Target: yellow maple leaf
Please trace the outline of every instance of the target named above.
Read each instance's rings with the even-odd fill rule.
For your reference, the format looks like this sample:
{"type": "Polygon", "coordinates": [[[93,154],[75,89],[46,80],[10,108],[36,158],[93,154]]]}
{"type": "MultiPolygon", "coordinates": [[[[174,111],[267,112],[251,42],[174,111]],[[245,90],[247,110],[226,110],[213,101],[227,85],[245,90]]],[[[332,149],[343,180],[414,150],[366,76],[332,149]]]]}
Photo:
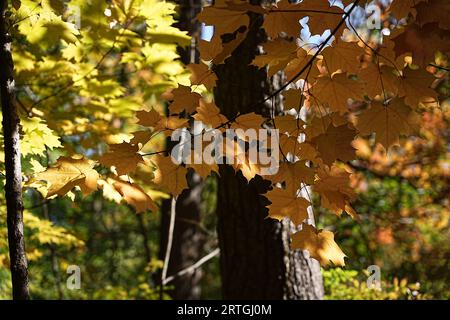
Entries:
{"type": "Polygon", "coordinates": [[[285,68],[289,62],[297,56],[297,45],[294,43],[281,38],[274,39],[276,40],[266,42],[262,46],[265,54],[256,56],[251,64],[261,68],[268,66],[268,77],[272,76],[277,72],[285,68]]]}
{"type": "Polygon", "coordinates": [[[276,116],[274,117],[274,121],[275,127],[281,133],[287,134],[296,138],[302,131],[303,133],[303,127],[305,124],[305,122],[299,118],[296,117],[292,115],[286,114],[287,115],[276,116]]]}
{"type": "Polygon", "coordinates": [[[291,89],[284,91],[282,94],[284,98],[284,107],[289,109],[292,108],[299,110],[301,106],[300,107],[300,103],[302,99],[302,90],[298,89],[291,89]]]}
{"type": "Polygon", "coordinates": [[[170,135],[172,131],[181,128],[186,127],[189,121],[189,119],[185,118],[181,118],[178,116],[170,116],[166,117],[162,117],[159,121],[154,130],[163,131],[167,134],[165,135],[170,135]]]}
{"type": "Polygon", "coordinates": [[[315,173],[314,170],[306,165],[306,161],[298,161],[294,163],[290,162],[284,162],[280,164],[277,174],[264,177],[274,183],[281,182],[285,182],[286,188],[293,192],[297,191],[301,187],[301,183],[308,184],[313,184],[314,182],[315,173]]]}
{"type": "Polygon", "coordinates": [[[137,145],[133,145],[129,143],[124,142],[120,144],[115,144],[109,145],[109,152],[99,158],[100,163],[108,167],[114,166],[118,175],[123,175],[128,173],[134,171],[139,163],[143,162],[143,158],[138,152],[139,148],[137,145]]]}
{"type": "Polygon", "coordinates": [[[220,35],[234,32],[242,26],[248,26],[250,20],[248,14],[247,16],[247,11],[231,10],[226,6],[209,6],[204,8],[197,16],[197,19],[207,25],[214,25],[216,33],[220,35]]]}
{"type": "Polygon", "coordinates": [[[181,165],[175,164],[171,157],[172,156],[157,156],[155,160],[157,167],[155,174],[154,182],[159,185],[165,189],[174,196],[179,195],[184,189],[188,187],[187,184],[186,177],[187,169],[181,165]]]}
{"type": "Polygon", "coordinates": [[[156,110],[153,109],[149,111],[141,110],[136,113],[136,117],[138,118],[138,124],[139,124],[146,127],[155,127],[162,117],[161,116],[156,110]]]}
{"type": "Polygon", "coordinates": [[[217,128],[228,121],[226,117],[220,113],[220,110],[213,102],[209,103],[203,100],[200,100],[199,108],[197,106],[197,113],[193,117],[196,121],[201,121],[205,124],[209,125],[213,128],[217,128]]]}
{"type": "Polygon", "coordinates": [[[117,180],[110,177],[109,177],[105,179],[99,179],[97,183],[102,192],[104,198],[117,203],[118,204],[120,204],[123,199],[122,195],[118,192],[114,186],[114,184],[117,180]]]}
{"type": "Polygon", "coordinates": [[[130,141],[131,144],[136,145],[141,144],[141,146],[143,146],[149,141],[152,136],[152,132],[148,130],[144,130],[142,131],[138,131],[131,133],[133,134],[133,138],[130,141]]]}
{"type": "Polygon", "coordinates": [[[278,37],[281,32],[286,32],[290,36],[297,38],[299,35],[300,25],[299,20],[303,18],[306,15],[304,13],[298,12],[300,5],[298,4],[291,4],[286,0],[284,0],[279,2],[273,6],[264,20],[263,26],[267,33],[269,37],[274,39],[278,37]]]}
{"type": "Polygon", "coordinates": [[[255,176],[260,174],[262,167],[257,161],[257,159],[252,159],[249,154],[245,149],[245,144],[243,140],[237,139],[230,139],[226,137],[224,140],[224,148],[219,149],[219,158],[226,158],[228,163],[232,165],[236,172],[241,171],[242,174],[246,179],[248,181],[252,180],[255,176]]]}
{"type": "Polygon", "coordinates": [[[274,127],[279,130],[280,135],[279,138],[279,144],[281,152],[285,155],[289,154],[298,155],[300,142],[299,141],[299,135],[303,132],[303,128],[305,124],[303,120],[292,115],[286,114],[288,115],[277,116],[273,119],[274,127]]]}
{"type": "Polygon", "coordinates": [[[137,213],[141,213],[149,210],[153,212],[157,212],[158,208],[151,198],[139,185],[122,181],[117,180],[117,181],[113,183],[114,188],[119,192],[125,201],[129,204],[135,207],[137,213]]]}
{"type": "Polygon", "coordinates": [[[356,214],[350,205],[350,201],[354,199],[356,195],[353,189],[350,185],[350,173],[343,169],[336,166],[329,168],[325,166],[318,169],[318,179],[314,185],[314,191],[318,193],[321,197],[321,206],[330,210],[339,216],[345,211],[354,218],[356,218],[356,214]]]}
{"type": "Polygon", "coordinates": [[[62,146],[60,140],[59,142],[60,137],[44,123],[41,119],[36,117],[30,118],[25,118],[21,120],[23,135],[21,139],[21,151],[23,155],[36,154],[40,154],[44,153],[48,149],[53,149],[62,146]]]}
{"type": "Polygon", "coordinates": [[[412,133],[418,129],[419,115],[412,110],[399,98],[394,98],[388,105],[384,105],[378,102],[373,102],[371,106],[366,110],[363,111],[357,118],[356,128],[358,129],[361,135],[369,135],[375,132],[375,141],[383,145],[386,149],[393,145],[398,144],[400,135],[407,135],[412,133]]]}
{"type": "Polygon", "coordinates": [[[330,165],[336,160],[340,160],[345,162],[355,158],[355,150],[350,143],[355,139],[356,131],[353,129],[349,128],[347,124],[336,127],[332,124],[330,124],[325,133],[319,135],[310,141],[316,146],[321,158],[325,164],[330,165]]]}
{"type": "MultiPolygon", "coordinates": [[[[219,169],[218,164],[214,161],[199,161],[202,163],[196,163],[195,159],[203,159],[207,146],[212,142],[206,141],[202,142],[203,147],[200,149],[195,148],[190,151],[188,158],[190,163],[186,163],[186,167],[191,168],[200,176],[203,178],[207,177],[213,172],[219,173],[219,169]]],[[[214,159],[214,150],[208,156],[214,159]]]]}
{"type": "Polygon", "coordinates": [[[363,92],[364,92],[362,83],[349,79],[345,73],[339,73],[332,76],[320,76],[310,91],[319,104],[323,104],[333,111],[339,112],[342,114],[348,112],[348,99],[361,100],[363,97],[363,92]]]}
{"type": "Polygon", "coordinates": [[[200,39],[198,46],[198,49],[200,53],[202,60],[206,61],[210,61],[214,59],[217,55],[221,53],[223,49],[222,42],[220,35],[215,34],[211,39],[210,41],[205,41],[207,40],[200,39]]]}
{"type": "Polygon", "coordinates": [[[257,162],[253,162],[248,155],[248,153],[247,153],[241,158],[241,162],[235,165],[234,166],[236,170],[240,170],[242,174],[246,179],[248,182],[253,179],[256,175],[260,175],[261,170],[261,166],[257,162]]]}
{"type": "Polygon", "coordinates": [[[299,150],[297,154],[298,157],[302,160],[309,160],[315,162],[316,158],[318,155],[318,153],[316,149],[311,144],[304,142],[299,144],[299,150]]]}
{"type": "MultiPolygon", "coordinates": [[[[329,1],[303,0],[300,4],[300,9],[304,10],[309,18],[308,21],[308,26],[311,34],[321,34],[328,29],[332,30],[336,28],[341,20],[344,13],[342,9],[334,5],[333,1],[331,6],[329,1]]],[[[339,38],[343,31],[345,23],[340,29],[336,31],[335,36],[337,38],[339,38]]]]}
{"type": "Polygon", "coordinates": [[[404,102],[412,108],[416,108],[420,102],[426,101],[428,102],[436,100],[437,96],[436,91],[431,88],[431,86],[435,78],[432,74],[422,69],[418,69],[414,70],[407,67],[403,70],[403,74],[401,78],[401,82],[399,94],[400,97],[405,97],[404,102]]]}
{"type": "MultiPolygon", "coordinates": [[[[252,129],[256,130],[261,129],[262,124],[266,121],[265,120],[262,116],[257,114],[253,112],[245,114],[242,114],[237,117],[236,118],[231,125],[231,128],[236,129],[240,129],[245,130],[252,129]]],[[[239,137],[242,139],[244,138],[239,137]]]]}
{"type": "Polygon", "coordinates": [[[375,98],[376,96],[380,96],[384,99],[385,96],[389,96],[389,93],[397,94],[398,90],[398,85],[400,80],[394,73],[395,69],[392,67],[384,65],[380,66],[376,64],[370,64],[369,66],[359,71],[358,77],[364,82],[365,93],[366,92],[369,98],[375,98]]]}
{"type": "Polygon", "coordinates": [[[322,54],[325,65],[329,73],[331,74],[338,70],[347,72],[351,74],[355,74],[359,70],[361,63],[361,57],[364,53],[364,49],[356,42],[351,42],[339,41],[331,47],[326,47],[322,54]]]}
{"type": "MultiPolygon", "coordinates": [[[[450,49],[450,44],[447,31],[439,29],[438,26],[437,19],[435,23],[429,23],[422,26],[416,23],[410,24],[407,28],[403,28],[393,32],[390,38],[395,44],[394,53],[399,57],[403,57],[408,56],[412,57],[412,63],[421,67],[426,68],[430,62],[434,62],[437,51],[444,52],[448,52],[450,49]]],[[[400,68],[402,68],[405,64],[405,60],[402,58],[403,62],[400,68]]]]}
{"type": "Polygon", "coordinates": [[[286,0],[282,0],[272,7],[269,11],[264,21],[263,26],[269,36],[272,38],[277,38],[281,32],[285,33],[289,36],[298,38],[300,34],[300,25],[299,21],[305,17],[309,17],[308,24],[312,34],[321,34],[327,29],[334,29],[338,24],[342,18],[339,13],[343,13],[342,9],[335,6],[330,6],[328,1],[311,1],[305,0],[300,3],[291,3],[286,0]],[[324,18],[324,12],[329,13],[324,18]]]}
{"type": "Polygon", "coordinates": [[[300,145],[299,139],[298,136],[294,135],[281,134],[279,137],[279,143],[280,149],[283,155],[287,156],[289,154],[297,156],[300,151],[299,147],[300,145]]]}
{"type": "Polygon", "coordinates": [[[419,4],[416,0],[415,8],[417,12],[416,22],[421,26],[422,26],[428,23],[434,23],[438,22],[439,28],[447,30],[450,30],[450,22],[448,18],[450,11],[450,2],[445,0],[428,0],[427,2],[423,1],[419,4]]]}
{"type": "Polygon", "coordinates": [[[312,119],[308,121],[308,124],[305,129],[305,132],[308,139],[311,140],[315,137],[326,132],[329,125],[332,123],[335,127],[349,123],[348,122],[347,117],[343,116],[338,113],[333,113],[322,116],[314,115],[312,119]]]}
{"type": "Polygon", "coordinates": [[[320,73],[316,60],[310,62],[313,56],[309,55],[308,51],[302,48],[297,49],[296,57],[289,62],[284,70],[287,81],[292,81],[300,79],[300,78],[305,79],[307,78],[310,79],[317,77],[320,73]],[[299,72],[304,70],[300,77],[296,78],[299,74],[299,72]]]}
{"type": "Polygon", "coordinates": [[[201,95],[195,92],[192,92],[190,87],[181,85],[177,86],[179,87],[172,90],[170,100],[173,100],[169,106],[171,113],[179,113],[185,110],[186,112],[190,113],[194,112],[198,105],[201,95]]]}
{"type": "Polygon", "coordinates": [[[344,266],[345,262],[344,259],[346,256],[339,247],[334,240],[334,235],[332,232],[324,230],[318,230],[311,225],[303,224],[302,226],[302,230],[292,235],[292,239],[291,248],[296,249],[307,250],[311,257],[319,261],[322,266],[330,264],[330,262],[337,266],[344,266]]]}
{"type": "Polygon", "coordinates": [[[67,157],[60,157],[57,161],[55,165],[46,169],[46,170],[35,175],[34,179],[31,180],[31,183],[40,180],[46,181],[50,184],[47,191],[46,198],[50,197],[54,195],[64,196],[76,186],[80,187],[81,191],[85,195],[97,190],[97,181],[99,178],[99,174],[92,168],[95,166],[96,162],[83,158],[78,159],[67,157]]]}
{"type": "Polygon", "coordinates": [[[187,67],[190,70],[191,74],[190,78],[189,78],[192,85],[199,85],[203,84],[206,88],[210,90],[211,89],[216,85],[217,77],[213,70],[212,70],[204,63],[200,63],[196,64],[188,64],[187,67]]]}
{"type": "Polygon", "coordinates": [[[269,211],[269,217],[276,219],[280,221],[284,218],[288,218],[296,225],[301,224],[304,220],[308,218],[308,213],[307,208],[311,205],[309,201],[302,197],[297,197],[296,192],[292,192],[291,190],[286,190],[278,188],[274,188],[265,195],[271,203],[268,207],[269,211]]]}
{"type": "Polygon", "coordinates": [[[199,164],[192,163],[188,164],[187,165],[188,168],[192,168],[198,175],[204,179],[206,178],[213,172],[219,173],[219,169],[217,164],[215,163],[209,164],[203,163],[199,164]]]}

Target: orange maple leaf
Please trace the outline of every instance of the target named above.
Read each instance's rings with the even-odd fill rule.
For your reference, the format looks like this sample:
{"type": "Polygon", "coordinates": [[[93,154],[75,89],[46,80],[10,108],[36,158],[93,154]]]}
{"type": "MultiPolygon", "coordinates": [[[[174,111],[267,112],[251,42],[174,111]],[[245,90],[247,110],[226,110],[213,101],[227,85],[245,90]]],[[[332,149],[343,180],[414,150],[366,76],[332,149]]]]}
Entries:
{"type": "Polygon", "coordinates": [[[109,152],[100,157],[99,161],[104,165],[109,167],[114,166],[118,175],[123,175],[128,173],[134,171],[139,163],[143,162],[142,156],[138,153],[139,149],[138,145],[133,145],[129,143],[124,142],[120,144],[109,145],[109,152]]]}
{"type": "Polygon", "coordinates": [[[302,226],[302,230],[292,235],[292,241],[291,248],[296,249],[307,250],[311,257],[319,261],[322,266],[330,264],[330,262],[337,266],[344,266],[345,262],[344,259],[346,256],[339,247],[334,240],[334,235],[332,232],[324,230],[318,230],[311,225],[303,224],[302,226]]]}

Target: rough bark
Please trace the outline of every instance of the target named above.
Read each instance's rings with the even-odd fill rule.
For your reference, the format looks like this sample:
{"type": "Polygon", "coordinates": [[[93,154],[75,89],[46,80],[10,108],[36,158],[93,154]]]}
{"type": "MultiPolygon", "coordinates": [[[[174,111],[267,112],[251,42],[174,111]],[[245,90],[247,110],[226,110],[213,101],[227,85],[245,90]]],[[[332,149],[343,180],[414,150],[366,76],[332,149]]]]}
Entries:
{"type": "MultiPolygon", "coordinates": [[[[172,275],[183,269],[192,265],[202,257],[204,244],[206,239],[205,235],[199,227],[201,216],[201,208],[202,202],[201,195],[203,188],[203,183],[200,178],[196,173],[190,172],[187,177],[189,186],[177,199],[176,210],[176,217],[173,241],[168,270],[168,276],[172,275]]],[[[196,15],[201,9],[201,0],[178,0],[178,4],[179,20],[176,27],[188,32],[192,39],[191,45],[186,48],[178,48],[182,62],[186,64],[190,63],[194,63],[198,61],[198,52],[196,49],[200,31],[200,24],[194,20],[196,15]]],[[[201,293],[200,282],[202,275],[202,269],[197,269],[194,273],[185,275],[178,277],[171,282],[174,289],[169,294],[175,299],[199,299],[201,293]]],[[[166,200],[163,204],[162,211],[160,256],[165,252],[170,211],[170,200],[166,200]]]]}
{"type": "MultiPolygon", "coordinates": [[[[290,234],[295,228],[287,220],[282,223],[266,218],[268,214],[266,207],[268,200],[261,195],[269,189],[270,183],[257,176],[248,183],[240,172],[236,174],[230,166],[222,165],[220,169],[220,176],[218,186],[219,191],[217,211],[218,217],[218,231],[221,257],[222,290],[224,299],[323,299],[322,277],[317,262],[306,257],[302,251],[291,251],[289,247],[290,234]]],[[[268,81],[264,69],[259,70],[253,66],[249,66],[265,36],[259,28],[263,21],[263,16],[252,14],[250,25],[254,29],[249,31],[246,39],[223,65],[217,66],[215,70],[219,79],[215,91],[215,101],[225,116],[232,119],[238,112],[243,113],[254,112],[267,115],[267,107],[256,104],[267,96],[274,84],[268,81]]]]}
{"type": "Polygon", "coordinates": [[[8,4],[7,0],[0,0],[0,81],[4,146],[6,179],[5,188],[7,211],[8,240],[10,257],[10,266],[12,279],[13,299],[29,299],[28,278],[28,271],[23,231],[22,177],[21,170],[20,138],[19,134],[20,126],[20,121],[18,116],[14,90],[13,65],[11,50],[11,38],[7,30],[8,26],[7,21],[7,10],[8,4]]]}

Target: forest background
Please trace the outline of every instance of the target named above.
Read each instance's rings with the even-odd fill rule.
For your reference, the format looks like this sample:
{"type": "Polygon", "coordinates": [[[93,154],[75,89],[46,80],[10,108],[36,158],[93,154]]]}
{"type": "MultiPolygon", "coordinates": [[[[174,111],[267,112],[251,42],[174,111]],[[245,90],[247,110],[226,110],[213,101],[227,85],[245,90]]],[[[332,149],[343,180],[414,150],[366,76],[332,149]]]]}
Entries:
{"type": "MultiPolygon", "coordinates": [[[[209,85],[194,77],[200,71],[185,66],[198,61],[198,51],[204,57],[214,51],[204,43],[214,40],[212,31],[194,18],[207,3],[199,1],[121,0],[62,1],[54,0],[21,0],[10,2],[7,10],[11,35],[17,104],[21,125],[20,132],[23,176],[24,230],[31,297],[37,299],[161,299],[182,298],[219,299],[223,297],[217,228],[218,173],[188,176],[191,192],[196,190],[195,204],[187,210],[196,214],[176,215],[174,231],[170,229],[171,191],[175,186],[153,169],[150,160],[137,161],[129,156],[129,146],[140,144],[139,153],[151,155],[167,147],[166,134],[155,135],[142,129],[145,113],[158,118],[181,108],[192,91],[179,93],[198,80],[192,90],[206,98],[214,95],[209,85]],[[83,166],[85,176],[71,179],[58,186],[61,177],[49,171],[56,166],[83,166]],[[80,266],[82,288],[74,290],[67,286],[69,266],[80,266]],[[167,240],[172,232],[174,238],[167,258],[167,240]],[[88,183],[93,174],[95,178],[95,189],[88,183]],[[166,282],[161,285],[161,274],[166,282]]],[[[326,299],[446,299],[450,298],[449,259],[450,176],[449,125],[450,115],[448,69],[448,37],[431,30],[428,34],[430,43],[437,37],[444,44],[434,52],[427,70],[435,79],[433,89],[439,98],[439,108],[429,108],[423,102],[419,132],[401,138],[399,145],[387,150],[371,137],[356,137],[352,143],[358,160],[342,161],[352,173],[349,183],[355,194],[351,203],[359,219],[353,219],[347,214],[339,216],[323,206],[318,195],[310,194],[317,229],[332,230],[336,242],[346,256],[345,267],[330,265],[321,268],[326,299]],[[366,282],[370,275],[366,268],[377,265],[381,273],[381,290],[368,288],[366,282]]],[[[444,10],[439,28],[448,32],[448,4],[443,1],[404,1],[407,8],[399,9],[387,1],[371,1],[380,10],[382,25],[375,31],[367,28],[368,13],[363,4],[349,15],[360,35],[368,39],[394,33],[394,25],[406,17],[419,15],[427,10],[444,10]]],[[[1,150],[0,186],[0,299],[12,299],[12,292],[6,211],[4,154],[1,150]]],[[[300,42],[318,45],[329,38],[330,30],[318,35],[311,34],[303,21],[298,36],[300,42]]],[[[162,126],[169,131],[180,126],[184,118],[170,119],[162,126]]],[[[275,66],[262,58],[254,67],[275,66]]],[[[295,98],[284,95],[285,104],[295,98]]],[[[424,47],[420,37],[414,45],[424,47]]]]}

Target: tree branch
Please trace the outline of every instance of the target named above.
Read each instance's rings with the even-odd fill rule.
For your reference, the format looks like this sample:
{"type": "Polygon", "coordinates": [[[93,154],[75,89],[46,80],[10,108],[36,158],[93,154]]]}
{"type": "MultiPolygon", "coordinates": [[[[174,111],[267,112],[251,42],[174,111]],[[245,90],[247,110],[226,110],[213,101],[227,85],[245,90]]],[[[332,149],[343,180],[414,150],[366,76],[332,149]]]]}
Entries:
{"type": "Polygon", "coordinates": [[[175,224],[176,207],[176,203],[177,197],[173,196],[171,200],[170,222],[169,223],[168,237],[165,255],[163,267],[161,275],[160,294],[160,300],[162,300],[163,286],[165,284],[166,280],[167,272],[169,264],[173,240],[173,236],[175,224]]]}
{"type": "Polygon", "coordinates": [[[181,270],[175,274],[166,278],[164,284],[163,282],[164,285],[172,281],[178,277],[180,277],[186,274],[192,273],[193,272],[207,262],[213,258],[219,255],[221,249],[217,248],[199,260],[194,264],[186,268],[181,270]]]}

